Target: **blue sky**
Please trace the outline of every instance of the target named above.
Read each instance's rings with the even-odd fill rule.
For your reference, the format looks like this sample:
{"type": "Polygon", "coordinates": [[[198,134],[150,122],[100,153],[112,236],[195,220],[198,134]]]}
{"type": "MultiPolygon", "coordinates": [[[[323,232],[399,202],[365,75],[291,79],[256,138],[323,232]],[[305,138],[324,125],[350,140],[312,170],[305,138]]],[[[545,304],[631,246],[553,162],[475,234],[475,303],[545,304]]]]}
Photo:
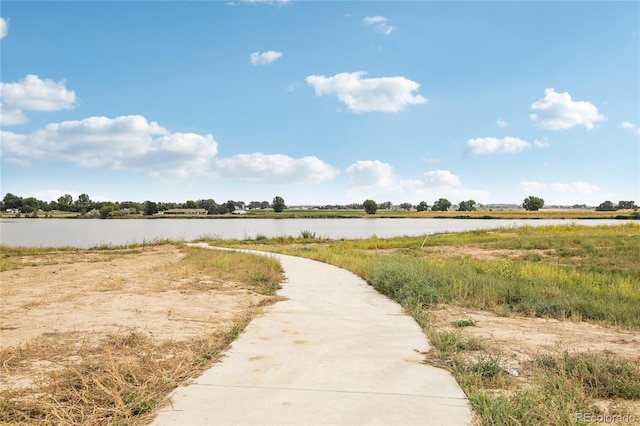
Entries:
{"type": "Polygon", "coordinates": [[[472,199],[479,203],[519,203],[530,194],[544,198],[546,205],[599,204],[604,201],[640,200],[640,2],[551,2],[255,1],[221,2],[194,1],[82,2],[2,1],[0,8],[1,64],[1,192],[53,201],[62,195],[88,193],[93,200],[178,201],[207,198],[216,200],[267,201],[281,195],[288,205],[315,204],[345,204],[364,200],[429,203],[443,197],[453,202],[472,199]]]}

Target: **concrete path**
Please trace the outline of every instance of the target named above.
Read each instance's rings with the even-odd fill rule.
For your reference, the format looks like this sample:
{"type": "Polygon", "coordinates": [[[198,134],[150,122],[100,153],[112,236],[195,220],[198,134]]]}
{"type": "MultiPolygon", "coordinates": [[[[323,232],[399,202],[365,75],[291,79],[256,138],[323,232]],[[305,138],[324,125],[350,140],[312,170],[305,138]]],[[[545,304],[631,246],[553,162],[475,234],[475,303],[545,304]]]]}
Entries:
{"type": "Polygon", "coordinates": [[[264,315],[254,319],[226,353],[223,359],[188,386],[177,388],[171,396],[172,404],[159,411],[153,425],[467,425],[471,423],[470,408],[464,394],[452,376],[447,371],[423,364],[421,352],[429,350],[428,341],[416,322],[396,303],[381,295],[364,281],[346,270],[311,260],[283,255],[273,255],[282,263],[287,279],[279,293],[288,299],[266,308],[264,315]]]}

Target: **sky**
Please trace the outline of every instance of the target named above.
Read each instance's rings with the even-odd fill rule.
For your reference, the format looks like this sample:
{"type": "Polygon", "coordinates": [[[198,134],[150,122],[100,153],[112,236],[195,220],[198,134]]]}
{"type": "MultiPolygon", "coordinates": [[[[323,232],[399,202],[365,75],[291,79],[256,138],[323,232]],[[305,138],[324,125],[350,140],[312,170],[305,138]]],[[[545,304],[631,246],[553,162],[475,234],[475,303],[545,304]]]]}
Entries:
{"type": "Polygon", "coordinates": [[[203,199],[269,202],[278,195],[289,205],[359,204],[366,200],[416,204],[446,198],[455,204],[467,199],[482,204],[519,204],[530,195],[543,198],[546,205],[597,205],[605,201],[640,200],[640,2],[636,1],[470,1],[134,1],[1,1],[0,6],[0,80],[1,192],[51,201],[65,194],[88,194],[93,201],[155,201],[176,202],[203,199]]]}

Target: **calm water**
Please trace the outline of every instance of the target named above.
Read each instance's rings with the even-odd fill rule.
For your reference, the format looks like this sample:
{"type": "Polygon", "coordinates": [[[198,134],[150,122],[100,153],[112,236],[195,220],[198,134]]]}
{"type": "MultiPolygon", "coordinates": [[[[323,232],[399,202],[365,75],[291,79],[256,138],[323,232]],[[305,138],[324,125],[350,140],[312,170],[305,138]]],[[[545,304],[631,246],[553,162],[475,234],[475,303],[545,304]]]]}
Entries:
{"type": "Polygon", "coordinates": [[[11,246],[68,246],[86,248],[104,244],[119,245],[148,242],[158,239],[180,239],[189,241],[205,236],[235,239],[247,239],[262,235],[269,237],[284,236],[299,236],[303,230],[313,232],[317,237],[355,239],[368,238],[375,235],[382,238],[398,236],[419,236],[437,233],[529,225],[534,226],[560,224],[602,225],[628,223],[620,220],[550,220],[452,219],[394,219],[372,218],[337,219],[186,219],[122,220],[74,219],[0,219],[0,243],[11,246]]]}

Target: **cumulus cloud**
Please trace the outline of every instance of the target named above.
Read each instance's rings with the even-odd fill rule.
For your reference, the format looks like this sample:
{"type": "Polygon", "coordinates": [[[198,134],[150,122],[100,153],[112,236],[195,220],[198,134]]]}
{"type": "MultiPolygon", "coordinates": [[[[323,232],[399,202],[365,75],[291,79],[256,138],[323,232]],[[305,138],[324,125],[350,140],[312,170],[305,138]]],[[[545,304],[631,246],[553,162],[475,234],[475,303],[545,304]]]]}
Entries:
{"type": "Polygon", "coordinates": [[[597,185],[582,181],[578,181],[571,183],[560,182],[548,183],[542,183],[534,181],[523,181],[518,184],[520,188],[523,192],[528,193],[538,191],[548,191],[566,194],[574,194],[583,196],[587,196],[596,194],[601,190],[597,185]]]}
{"type": "Polygon", "coordinates": [[[338,171],[315,156],[308,156],[297,159],[281,154],[269,155],[261,153],[253,153],[251,154],[242,154],[227,158],[215,159],[215,169],[224,176],[236,178],[241,181],[271,183],[293,183],[298,184],[319,183],[333,179],[338,175],[338,171]]]}
{"type": "Polygon", "coordinates": [[[447,170],[436,170],[434,171],[427,171],[424,175],[425,182],[431,185],[436,186],[449,186],[451,187],[460,185],[460,180],[458,176],[453,174],[447,170]]]}
{"type": "Polygon", "coordinates": [[[90,117],[82,120],[53,123],[30,134],[20,134],[0,130],[2,141],[2,155],[6,161],[26,165],[36,162],[58,161],[72,163],[82,167],[145,172],[150,176],[164,182],[171,183],[187,181],[197,178],[213,178],[222,176],[246,182],[313,184],[331,180],[338,175],[339,171],[315,157],[292,158],[282,154],[270,155],[259,153],[241,154],[228,158],[217,158],[218,145],[212,136],[192,133],[173,133],[155,122],[138,115],[114,117],[90,117]]]}
{"type": "Polygon", "coordinates": [[[374,16],[372,17],[368,16],[363,19],[363,24],[374,27],[377,31],[387,35],[391,34],[395,27],[388,25],[388,19],[382,16],[374,16]]]}
{"type": "Polygon", "coordinates": [[[418,94],[414,94],[421,85],[402,76],[375,78],[364,78],[367,72],[354,72],[350,73],[340,73],[330,77],[311,75],[306,78],[306,82],[315,89],[315,94],[319,96],[335,94],[339,100],[348,106],[349,111],[356,113],[375,112],[400,112],[408,105],[427,103],[427,99],[418,94]]]}
{"type": "Polygon", "coordinates": [[[57,82],[47,79],[42,80],[37,75],[29,74],[21,81],[14,83],[0,83],[0,96],[4,105],[17,108],[22,110],[43,111],[56,111],[64,109],[71,110],[76,99],[75,92],[65,87],[66,81],[64,80],[57,82]]]}
{"type": "Polygon", "coordinates": [[[619,126],[619,128],[625,129],[630,131],[634,134],[636,135],[640,135],[640,128],[634,123],[629,122],[627,121],[623,121],[619,126]]]}
{"type": "Polygon", "coordinates": [[[531,105],[531,109],[537,112],[530,115],[531,119],[540,123],[543,128],[554,130],[559,130],[568,129],[580,125],[584,125],[587,130],[592,130],[597,122],[605,121],[606,117],[598,113],[597,108],[591,103],[584,101],[573,101],[568,92],[558,93],[552,88],[548,88],[544,90],[545,98],[536,101],[531,105]]]}
{"type": "Polygon", "coordinates": [[[497,123],[500,128],[504,128],[508,127],[509,123],[501,118],[500,117],[497,121],[497,123]]]}
{"type": "Polygon", "coordinates": [[[515,137],[506,137],[502,139],[499,139],[491,137],[481,138],[469,139],[466,144],[468,152],[474,155],[483,155],[501,153],[515,153],[531,147],[530,143],[515,137]]]}
{"type": "Polygon", "coordinates": [[[77,121],[69,121],[49,124],[41,129],[29,134],[21,135],[6,131],[2,133],[2,155],[21,162],[44,161],[60,161],[74,163],[82,167],[143,171],[154,177],[167,181],[183,181],[193,176],[204,175],[209,172],[211,159],[217,154],[217,144],[211,135],[202,135],[190,133],[171,133],[157,123],[147,121],[145,117],[134,115],[113,118],[101,117],[92,117],[77,121]]]}
{"type": "Polygon", "coordinates": [[[459,177],[447,170],[437,170],[425,172],[422,179],[404,179],[395,174],[391,165],[377,160],[356,161],[346,169],[349,179],[349,186],[348,197],[354,201],[361,201],[368,198],[372,198],[381,201],[391,200],[397,202],[408,202],[417,203],[421,201],[431,202],[434,198],[447,197],[465,199],[471,198],[480,201],[487,200],[489,196],[488,192],[460,188],[461,183],[459,177]]]}
{"type": "Polygon", "coordinates": [[[251,64],[255,66],[262,65],[270,64],[282,57],[282,52],[276,51],[269,51],[261,53],[256,51],[250,54],[250,60],[251,64]]]}
{"type": "Polygon", "coordinates": [[[4,105],[0,104],[0,125],[5,126],[23,124],[29,121],[28,117],[20,110],[16,108],[11,108],[4,105]]]}
{"type": "Polygon", "coordinates": [[[0,17],[0,39],[4,38],[8,33],[8,23],[4,18],[0,17]]]}
{"type": "Polygon", "coordinates": [[[0,120],[3,125],[8,125],[23,124],[29,121],[23,111],[56,111],[65,109],[69,110],[73,108],[76,98],[75,92],[65,87],[65,80],[57,82],[47,79],[40,79],[37,75],[29,74],[23,80],[13,83],[4,83],[0,82],[0,108],[1,116],[0,120]]]}

